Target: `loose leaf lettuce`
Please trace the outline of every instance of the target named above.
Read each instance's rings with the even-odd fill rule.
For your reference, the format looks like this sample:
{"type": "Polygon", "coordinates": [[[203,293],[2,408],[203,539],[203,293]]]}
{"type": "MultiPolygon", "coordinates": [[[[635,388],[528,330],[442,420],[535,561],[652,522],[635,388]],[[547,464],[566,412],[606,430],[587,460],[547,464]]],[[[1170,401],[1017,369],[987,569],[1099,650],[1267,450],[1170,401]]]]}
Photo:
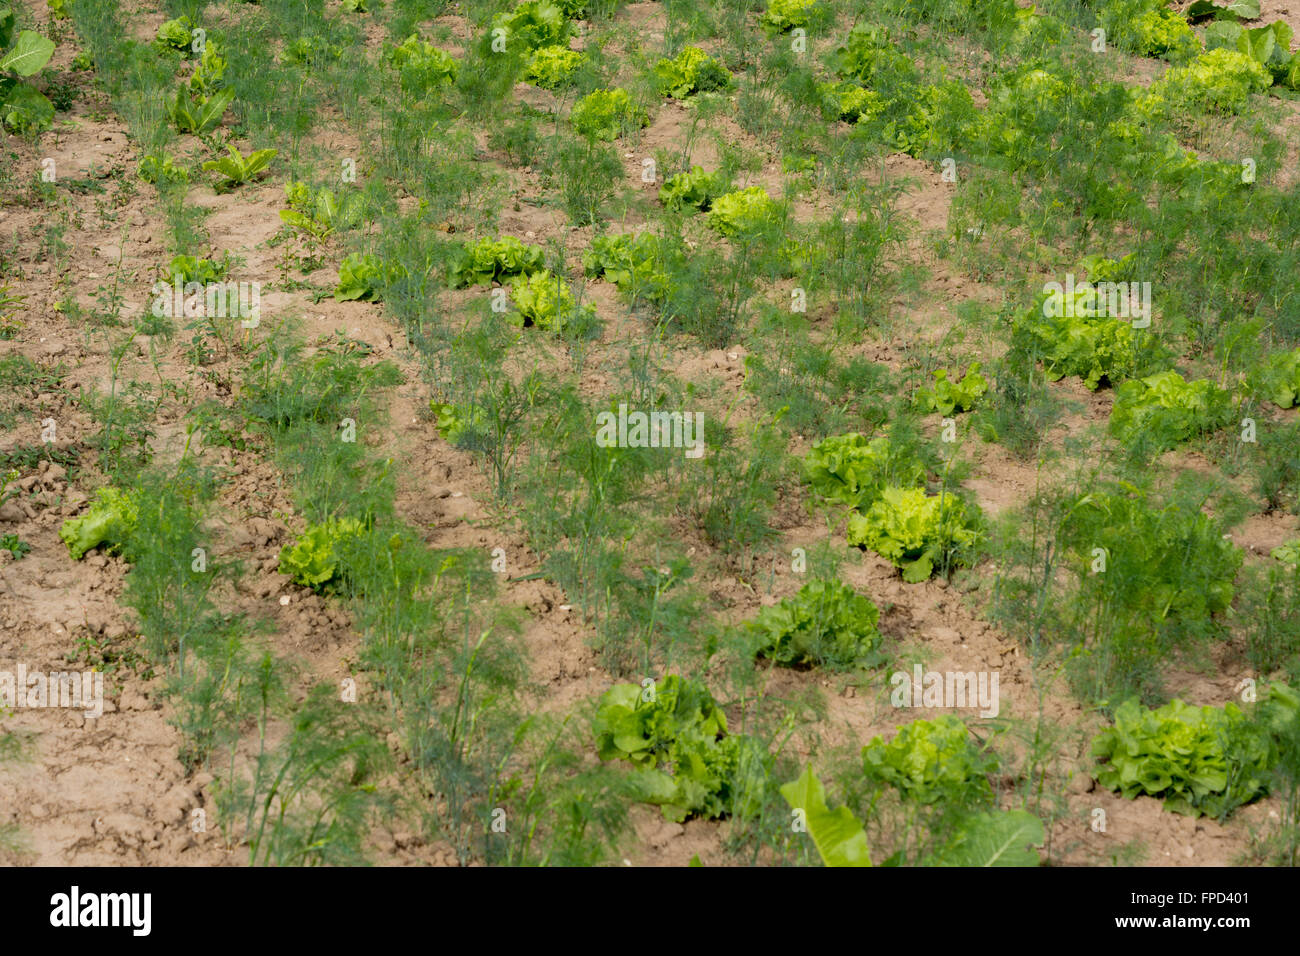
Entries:
{"type": "Polygon", "coordinates": [[[365,528],[362,522],[353,518],[329,518],[325,522],[309,527],[294,544],[283,547],[279,559],[279,570],[292,578],[294,582],[317,591],[322,591],[342,577],[338,549],[339,544],[346,539],[364,533],[365,528]]]}
{"type": "Polygon", "coordinates": [[[388,55],[389,61],[399,72],[401,89],[405,92],[418,95],[434,88],[453,85],[460,67],[455,58],[422,39],[416,34],[411,34],[401,44],[391,48],[388,55]]]}
{"type": "Polygon", "coordinates": [[[648,114],[631,100],[626,90],[618,88],[596,90],[579,100],[574,106],[570,114],[570,119],[575,131],[588,139],[611,142],[630,131],[646,126],[649,122],[648,114]]]}
{"type": "Polygon", "coordinates": [[[581,52],[571,50],[566,46],[552,45],[540,48],[532,55],[525,75],[528,81],[538,87],[550,90],[557,90],[572,85],[575,73],[586,59],[581,52]]]}
{"type": "Polygon", "coordinates": [[[671,674],[652,690],[629,684],[615,685],[602,696],[593,725],[600,760],[623,759],[638,768],[631,777],[637,798],[660,806],[666,818],[679,821],[695,814],[706,818],[753,813],[761,803],[763,784],[772,761],[753,738],[727,734],[726,716],[703,684],[671,674]]]}
{"type": "Polygon", "coordinates": [[[1300,402],[1300,347],[1293,351],[1278,353],[1268,357],[1248,378],[1248,385],[1252,393],[1271,401],[1281,408],[1291,408],[1300,402]]]}
{"type": "Polygon", "coordinates": [[[584,275],[590,278],[603,278],[614,284],[626,295],[654,302],[662,301],[670,292],[672,282],[665,266],[672,249],[659,237],[651,233],[596,236],[583,256],[584,275]]]}
{"type": "Polygon", "coordinates": [[[769,0],[767,8],[760,18],[760,23],[766,32],[773,34],[787,32],[796,27],[806,27],[810,20],[811,12],[817,5],[817,0],[769,0]]]}
{"type": "Polygon", "coordinates": [[[532,325],[548,330],[559,331],[576,320],[586,321],[594,316],[594,309],[590,306],[579,307],[566,282],[548,269],[524,275],[517,276],[510,281],[510,294],[516,310],[510,317],[515,324],[521,327],[532,325]]]}
{"type": "Polygon", "coordinates": [[[60,537],[68,547],[71,558],[80,560],[88,550],[104,545],[109,552],[120,552],[127,544],[139,520],[138,497],[135,493],[107,486],[99,489],[86,514],[66,520],[60,528],[60,537]]]}
{"type": "Polygon", "coordinates": [[[902,570],[904,581],[915,583],[928,579],[937,567],[960,562],[965,558],[964,552],[973,547],[981,537],[978,511],[951,493],[929,497],[923,489],[888,487],[864,514],[850,516],[847,532],[848,544],[869,548],[886,558],[902,570]]]}
{"type": "Polygon", "coordinates": [[[942,715],[932,720],[917,719],[903,726],[888,744],[878,735],[862,749],[864,776],[868,781],[893,787],[905,801],[923,805],[942,803],[960,806],[976,803],[989,805],[995,796],[988,776],[998,769],[998,759],[974,740],[963,721],[954,715],[942,715]]]}
{"type": "Polygon", "coordinates": [[[751,235],[775,227],[781,220],[780,208],[761,186],[753,186],[717,197],[707,215],[707,224],[726,237],[751,235]]]}
{"type": "Polygon", "coordinates": [[[1132,321],[1083,314],[1047,316],[1040,304],[1021,316],[1013,326],[1013,343],[1043,364],[1047,379],[1056,381],[1068,375],[1078,375],[1089,389],[1096,390],[1103,379],[1113,383],[1133,374],[1138,366],[1132,321]]]}
{"type": "Polygon", "coordinates": [[[1300,565],[1300,539],[1295,539],[1275,548],[1270,551],[1270,556],[1274,559],[1287,564],[1296,565],[1300,565]]]}
{"type": "Polygon", "coordinates": [[[457,288],[501,282],[510,277],[532,274],[544,270],[544,252],[540,246],[525,244],[513,236],[505,236],[498,239],[485,238],[474,242],[464,244],[450,268],[449,283],[453,288],[457,288]]]}
{"type": "Polygon", "coordinates": [[[1185,381],[1176,371],[1168,370],[1138,380],[1125,382],[1118,388],[1109,424],[1112,434],[1127,444],[1132,444],[1140,435],[1149,440],[1158,448],[1166,449],[1197,436],[1225,427],[1234,417],[1231,393],[1208,380],[1185,381]]]}
{"type": "Polygon", "coordinates": [[[858,509],[866,509],[875,501],[886,486],[912,487],[922,483],[926,475],[925,465],[910,452],[896,449],[888,436],[879,436],[869,440],[861,433],[849,433],[826,438],[814,445],[802,462],[804,477],[815,493],[858,509]]]}
{"type": "Polygon", "coordinates": [[[717,171],[709,173],[699,166],[692,166],[688,171],[671,176],[659,190],[659,199],[666,208],[677,210],[688,206],[700,211],[708,211],[714,199],[728,191],[729,185],[724,177],[717,171]]]}
{"type": "Polygon", "coordinates": [[[503,29],[507,51],[514,54],[526,53],[546,46],[567,45],[571,32],[571,25],[563,8],[550,0],[526,0],[509,11],[497,14],[492,21],[492,30],[503,29]]]}
{"type": "Polygon", "coordinates": [[[686,46],[673,59],[660,59],[654,68],[660,94],[682,100],[696,93],[728,89],[732,79],[730,72],[717,60],[698,47],[686,46]]]}
{"type": "Polygon", "coordinates": [[[871,659],[882,639],[878,629],[879,611],[871,601],[837,579],[810,581],[795,596],[763,609],[745,627],[752,640],[755,654],[785,665],[826,665],[836,667],[848,667],[871,659]]]}
{"type": "Polygon", "coordinates": [[[919,405],[929,411],[936,411],[943,415],[948,416],[959,410],[964,412],[972,409],[977,399],[986,393],[989,383],[980,372],[981,364],[976,362],[971,364],[962,379],[957,382],[950,381],[946,369],[935,369],[932,374],[935,380],[933,386],[919,389],[916,397],[919,405]]]}
{"type": "Polygon", "coordinates": [[[1131,800],[1140,795],[1163,796],[1165,809],[1194,816],[1206,814],[1222,819],[1240,805],[1251,802],[1266,792],[1269,771],[1277,755],[1267,729],[1230,702],[1221,707],[1192,707],[1177,699],[1157,709],[1142,708],[1135,699],[1126,701],[1115,709],[1114,724],[1093,738],[1092,752],[1099,762],[1097,782],[1131,800]]]}
{"type": "Polygon", "coordinates": [[[382,288],[385,277],[385,270],[381,262],[373,255],[352,253],[346,256],[340,265],[339,280],[333,293],[334,301],[378,301],[382,293],[382,288]]]}

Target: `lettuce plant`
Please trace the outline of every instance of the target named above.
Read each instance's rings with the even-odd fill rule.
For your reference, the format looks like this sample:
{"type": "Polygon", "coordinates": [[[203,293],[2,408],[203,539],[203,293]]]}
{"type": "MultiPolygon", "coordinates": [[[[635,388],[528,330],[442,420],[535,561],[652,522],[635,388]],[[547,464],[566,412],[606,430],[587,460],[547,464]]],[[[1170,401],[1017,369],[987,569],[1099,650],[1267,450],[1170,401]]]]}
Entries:
{"type": "Polygon", "coordinates": [[[53,41],[32,31],[24,30],[13,36],[14,14],[8,5],[0,6],[0,52],[0,81],[0,120],[6,128],[19,132],[36,132],[49,126],[54,117],[54,107],[46,96],[31,86],[19,81],[36,73],[50,60],[56,47],[53,41]]]}
{"type": "Polygon", "coordinates": [[[1013,328],[1013,344],[1043,364],[1047,380],[1056,381],[1068,375],[1078,376],[1090,390],[1097,390],[1103,379],[1113,383],[1131,375],[1136,371],[1138,363],[1134,332],[1131,321],[1081,314],[1077,308],[1074,315],[1046,316],[1041,304],[1031,309],[1015,322],[1013,328]]]}
{"type": "Polygon", "coordinates": [[[595,316],[592,306],[579,307],[564,279],[545,269],[529,274],[517,276],[510,281],[510,294],[516,310],[510,317],[512,322],[520,327],[533,326],[558,332],[574,321],[586,321],[595,316]]]}
{"type": "Polygon", "coordinates": [[[1289,408],[1297,405],[1300,400],[1300,347],[1293,351],[1278,353],[1268,357],[1248,376],[1247,383],[1251,392],[1274,403],[1281,408],[1289,408]]]}
{"type": "Polygon", "coordinates": [[[1162,797],[1167,810],[1194,816],[1209,815],[1222,820],[1238,806],[1251,802],[1267,792],[1269,774],[1278,754],[1267,723],[1271,712],[1286,712],[1294,716],[1298,702],[1294,690],[1275,684],[1262,706],[1264,719],[1252,719],[1231,701],[1220,708],[1210,706],[1194,707],[1176,699],[1157,709],[1142,708],[1135,699],[1126,701],[1115,709],[1114,724],[1093,738],[1092,751],[1100,766],[1095,778],[1103,787],[1120,792],[1127,800],[1142,795],[1162,797]]]}
{"type": "Polygon", "coordinates": [[[880,497],[864,512],[849,517],[847,533],[849,544],[869,548],[889,560],[902,571],[905,582],[915,583],[928,579],[936,569],[965,561],[966,554],[981,538],[979,511],[951,493],[930,496],[921,488],[888,487],[882,490],[880,497]]]}
{"type": "Polygon", "coordinates": [[[334,301],[378,301],[382,293],[382,288],[385,278],[385,270],[378,258],[372,255],[352,253],[346,256],[340,265],[338,282],[333,293],[334,301]]]}
{"type": "Polygon", "coordinates": [[[789,31],[797,27],[807,27],[810,21],[812,12],[817,6],[817,0],[769,0],[767,8],[758,20],[768,34],[777,34],[789,31]]]}
{"type": "Polygon", "coordinates": [[[1272,558],[1285,564],[1296,565],[1300,565],[1300,538],[1286,542],[1282,545],[1269,551],[1272,558]]]}
{"type": "Polygon", "coordinates": [[[621,293],[652,301],[662,301],[670,292],[670,277],[664,266],[664,253],[662,240],[653,233],[597,236],[583,255],[584,275],[590,278],[603,278],[616,285],[621,293]]]}
{"type": "Polygon", "coordinates": [[[1234,595],[1234,581],[1243,560],[1243,552],[1223,535],[1223,525],[1191,503],[1161,502],[1125,484],[1115,491],[1094,490],[1072,502],[1058,531],[1058,544],[1072,554],[1075,567],[1097,603],[1138,611],[1146,629],[1168,620],[1193,624],[1229,608],[1234,595]],[[1093,572],[1097,548],[1105,555],[1105,573],[1093,572]]]}
{"type": "Polygon", "coordinates": [[[561,45],[548,45],[540,48],[533,53],[525,74],[528,82],[540,88],[551,90],[558,90],[572,85],[575,73],[586,59],[582,53],[561,45]]]}
{"type": "Polygon", "coordinates": [[[551,0],[525,0],[511,10],[497,14],[492,21],[492,30],[503,30],[507,50],[516,54],[532,51],[549,46],[567,46],[572,29],[564,8],[551,0]]]}
{"type": "Polygon", "coordinates": [[[476,406],[469,408],[448,403],[439,403],[435,400],[430,400],[430,408],[436,416],[436,427],[441,437],[450,444],[460,446],[464,439],[487,430],[487,420],[483,409],[476,406]]]}
{"type": "Polygon", "coordinates": [[[417,34],[411,34],[402,43],[391,48],[388,55],[389,62],[399,72],[401,89],[407,93],[418,95],[441,86],[451,86],[455,81],[459,66],[455,58],[426,41],[422,40],[417,34]]]}
{"type": "Polygon", "coordinates": [[[670,674],[652,689],[630,684],[616,684],[601,697],[593,725],[600,760],[622,759],[633,764],[632,782],[635,795],[645,802],[660,805],[665,818],[678,821],[697,815],[707,819],[756,810],[771,760],[752,737],[728,735],[725,714],[702,683],[670,674]]]}
{"type": "Polygon", "coordinates": [[[749,235],[774,227],[781,221],[781,209],[762,187],[753,186],[716,197],[707,215],[707,224],[728,238],[749,235]]]}
{"type": "Polygon", "coordinates": [[[858,23],[833,55],[833,66],[841,82],[822,84],[819,88],[827,113],[856,123],[889,146],[915,156],[935,154],[953,148],[976,136],[980,120],[970,91],[958,80],[945,80],[935,84],[924,84],[921,73],[909,57],[899,51],[885,30],[858,23]]]}
{"type": "Polygon", "coordinates": [[[1196,436],[1212,432],[1229,424],[1234,418],[1232,395],[1209,380],[1186,381],[1176,371],[1168,370],[1141,379],[1122,383],[1117,391],[1109,425],[1111,433],[1126,444],[1131,444],[1141,437],[1163,450],[1196,436]]]}
{"type": "Polygon", "coordinates": [[[1292,30],[1288,24],[1280,20],[1260,27],[1246,28],[1230,19],[1220,19],[1208,26],[1206,32],[1206,46],[1208,50],[1223,49],[1234,50],[1251,58],[1271,74],[1275,83],[1294,89],[1300,88],[1300,55],[1291,53],[1292,30]]]}
{"type": "Polygon", "coordinates": [[[360,520],[353,518],[329,518],[325,522],[308,527],[294,543],[283,548],[279,557],[279,570],[292,578],[295,583],[322,592],[337,584],[342,576],[338,548],[341,542],[364,533],[366,528],[360,520]]]}
{"type": "Polygon", "coordinates": [[[843,668],[862,663],[872,663],[882,638],[878,629],[879,611],[871,601],[837,579],[810,581],[793,597],[762,609],[756,617],[744,625],[756,654],[783,665],[818,665],[843,668]]]}
{"type": "Polygon", "coordinates": [[[648,113],[632,102],[626,90],[619,88],[597,90],[580,99],[574,106],[570,114],[570,119],[575,131],[586,138],[606,142],[612,142],[628,132],[649,125],[648,113]]]}
{"type": "Polygon", "coordinates": [[[164,152],[147,154],[142,157],[137,167],[137,173],[142,181],[152,184],[162,183],[166,184],[183,183],[189,181],[189,170],[183,166],[177,165],[171,156],[164,152]]]}
{"type": "Polygon", "coordinates": [[[685,46],[673,59],[660,59],[654,68],[660,95],[683,99],[701,92],[724,90],[730,86],[732,79],[730,72],[717,60],[698,47],[685,46]]]}
{"type": "Polygon", "coordinates": [[[1148,96],[1140,98],[1139,111],[1148,114],[1159,114],[1167,105],[1194,113],[1202,112],[1239,113],[1247,104],[1250,94],[1265,91],[1273,84],[1273,75],[1252,57],[1239,51],[1220,48],[1204,52],[1185,66],[1172,68],[1151,86],[1148,96]]]}
{"type": "Polygon", "coordinates": [[[720,172],[706,172],[702,167],[692,166],[688,171],[676,174],[665,181],[659,192],[659,199],[666,208],[677,210],[687,206],[700,211],[706,211],[711,207],[713,200],[727,191],[730,186],[720,172]]]}
{"type": "Polygon", "coordinates": [[[193,34],[196,24],[187,16],[183,15],[166,21],[160,25],[156,33],[155,44],[161,48],[188,54],[192,50],[193,34]]]}
{"type": "Polygon", "coordinates": [[[815,493],[825,498],[860,509],[869,507],[887,486],[911,487],[923,483],[926,476],[925,465],[911,453],[896,449],[887,436],[878,436],[869,440],[861,433],[849,433],[826,438],[814,445],[802,461],[803,476],[815,493]]]}
{"type": "Polygon", "coordinates": [[[340,197],[327,187],[322,187],[314,192],[308,184],[300,181],[293,181],[285,185],[285,192],[290,208],[279,210],[279,217],[290,227],[323,239],[339,230],[350,228],[360,220],[363,203],[362,196],[356,191],[344,191],[340,197]]]}
{"type": "Polygon", "coordinates": [[[818,91],[824,102],[823,112],[829,117],[852,123],[872,121],[883,114],[887,105],[879,93],[848,81],[818,83],[818,91]]]}
{"type": "Polygon", "coordinates": [[[219,261],[215,261],[205,258],[181,254],[171,258],[166,271],[167,280],[175,279],[184,284],[195,282],[203,284],[220,281],[226,277],[231,267],[228,254],[219,261]]]}
{"type": "Polygon", "coordinates": [[[878,735],[862,749],[864,778],[869,782],[893,787],[905,801],[922,805],[947,804],[956,807],[968,807],[974,804],[991,804],[995,796],[988,776],[998,770],[998,760],[972,737],[965,723],[955,715],[942,715],[932,720],[917,719],[900,727],[894,738],[888,744],[878,735]]]}
{"type": "Polygon", "coordinates": [[[962,379],[957,382],[949,381],[946,369],[937,369],[932,372],[934,379],[934,387],[925,387],[918,390],[916,396],[917,403],[924,409],[947,416],[957,411],[970,411],[978,398],[985,394],[988,388],[988,382],[980,372],[981,364],[976,362],[970,365],[962,379]]]}
{"type": "Polygon", "coordinates": [[[139,498],[137,493],[106,486],[98,490],[86,514],[66,520],[62,525],[59,533],[74,560],[79,560],[90,550],[103,545],[108,552],[120,552],[126,547],[139,519],[139,498]]]}
{"type": "Polygon", "coordinates": [[[1138,55],[1163,57],[1177,62],[1188,58],[1200,51],[1201,45],[1184,17],[1166,5],[1165,0],[1106,0],[1097,12],[1097,24],[1105,30],[1108,40],[1126,52],[1138,55]]]}
{"type": "Polygon", "coordinates": [[[532,274],[544,270],[544,252],[540,246],[526,244],[513,236],[505,236],[497,239],[485,238],[462,245],[449,270],[449,283],[454,289],[475,285],[484,285],[502,281],[511,277],[532,274]]]}
{"type": "Polygon", "coordinates": [[[895,94],[914,90],[921,82],[920,72],[910,58],[899,50],[885,30],[860,22],[853,27],[842,45],[838,47],[833,56],[833,68],[840,77],[858,82],[868,88],[880,90],[884,97],[892,99],[895,94]]]}
{"type": "Polygon", "coordinates": [[[343,51],[341,46],[329,42],[325,37],[313,34],[300,36],[285,47],[281,55],[282,60],[286,63],[310,67],[328,60],[339,60],[343,51]]]}
{"type": "Polygon", "coordinates": [[[190,78],[188,85],[193,94],[207,97],[225,86],[224,76],[227,63],[216,40],[209,38],[206,42],[199,62],[190,78]]]}

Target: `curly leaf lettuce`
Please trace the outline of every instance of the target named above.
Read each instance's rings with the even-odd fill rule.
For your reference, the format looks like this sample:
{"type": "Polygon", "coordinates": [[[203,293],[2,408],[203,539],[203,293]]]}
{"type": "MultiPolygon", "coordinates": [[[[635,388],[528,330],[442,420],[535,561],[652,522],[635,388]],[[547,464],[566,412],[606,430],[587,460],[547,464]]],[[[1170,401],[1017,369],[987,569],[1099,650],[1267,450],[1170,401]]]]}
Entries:
{"type": "Polygon", "coordinates": [[[90,550],[103,545],[108,552],[123,552],[139,521],[139,501],[136,493],[107,486],[99,490],[88,511],[83,515],[66,520],[62,525],[59,533],[74,560],[79,560],[90,550]]]}
{"type": "Polygon", "coordinates": [[[279,557],[279,572],[289,575],[294,582],[320,592],[341,580],[342,573],[338,549],[341,542],[364,533],[366,527],[360,520],[352,518],[330,518],[324,522],[308,528],[294,544],[284,546],[279,557]]]}
{"type": "Polygon", "coordinates": [[[754,653],[783,665],[823,665],[846,667],[868,660],[877,649],[882,639],[878,629],[879,611],[873,602],[836,579],[824,581],[810,581],[795,596],[763,609],[745,626],[753,641],[754,653]]]}
{"type": "Polygon", "coordinates": [[[1163,796],[1165,809],[1194,816],[1206,814],[1222,819],[1234,809],[1264,794],[1275,751],[1265,726],[1251,720],[1235,705],[1193,707],[1177,699],[1157,709],[1144,709],[1134,699],[1125,702],[1115,709],[1114,724],[1093,738],[1092,752],[1099,762],[1097,782],[1131,800],[1140,795],[1163,796]]]}
{"type": "Polygon", "coordinates": [[[859,432],[827,437],[812,447],[802,462],[803,475],[816,494],[860,509],[869,507],[878,497],[885,486],[912,487],[923,482],[927,473],[924,464],[911,453],[897,450],[887,436],[879,436],[869,440],[859,432]]]}
{"type": "Polygon", "coordinates": [[[928,579],[937,567],[960,562],[963,551],[973,547],[981,537],[977,513],[967,513],[974,508],[950,493],[930,496],[921,488],[884,488],[879,497],[864,514],[850,516],[847,532],[849,544],[869,548],[889,560],[902,571],[905,582],[915,583],[928,579]]]}
{"type": "Polygon", "coordinates": [[[764,781],[771,765],[771,758],[752,737],[728,735],[725,714],[702,683],[670,674],[653,690],[630,684],[615,685],[602,696],[593,725],[600,760],[623,759],[637,768],[630,779],[637,799],[660,806],[666,818],[679,822],[693,815],[709,818],[754,812],[761,803],[764,781]]]}
{"type": "Polygon", "coordinates": [[[868,781],[893,787],[904,800],[922,805],[931,805],[941,802],[962,806],[972,803],[991,804],[995,796],[988,776],[997,770],[998,759],[975,742],[963,721],[952,715],[943,715],[932,720],[917,719],[903,726],[888,744],[878,735],[862,749],[864,775],[868,781]]]}

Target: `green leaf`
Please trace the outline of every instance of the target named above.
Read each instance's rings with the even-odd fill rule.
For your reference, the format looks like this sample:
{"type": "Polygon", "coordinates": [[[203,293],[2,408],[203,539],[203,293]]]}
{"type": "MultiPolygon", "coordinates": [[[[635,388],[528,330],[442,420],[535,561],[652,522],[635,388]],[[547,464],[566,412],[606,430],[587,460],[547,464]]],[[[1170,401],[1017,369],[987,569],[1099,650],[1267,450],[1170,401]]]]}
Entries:
{"type": "Polygon", "coordinates": [[[1030,867],[1040,865],[1039,857],[1033,847],[1045,840],[1044,826],[1039,819],[1027,811],[1013,811],[984,813],[971,816],[962,822],[952,843],[942,851],[937,861],[938,865],[972,867],[1011,866],[1030,867]]]}
{"type": "Polygon", "coordinates": [[[832,811],[826,805],[824,788],[809,764],[799,778],[780,787],[780,792],[791,808],[802,811],[808,832],[825,867],[871,867],[868,843],[862,825],[847,807],[839,807],[832,811]]]}
{"type": "Polygon", "coordinates": [[[1206,29],[1205,36],[1205,45],[1207,50],[1222,48],[1235,50],[1245,34],[1245,29],[1235,22],[1224,20],[1220,20],[1210,24],[1206,29]]]}
{"type": "Polygon", "coordinates": [[[5,126],[20,131],[31,131],[43,129],[49,126],[55,115],[54,107],[42,93],[27,84],[16,84],[8,93],[0,104],[0,112],[5,126]]]}
{"type": "Polygon", "coordinates": [[[206,132],[219,125],[221,118],[234,99],[234,90],[226,88],[220,91],[202,101],[193,121],[193,132],[198,133],[206,132]]]}
{"type": "Polygon", "coordinates": [[[0,70],[8,70],[24,77],[33,75],[48,62],[56,47],[54,42],[32,31],[25,30],[20,32],[12,49],[0,59],[0,70]]]}

